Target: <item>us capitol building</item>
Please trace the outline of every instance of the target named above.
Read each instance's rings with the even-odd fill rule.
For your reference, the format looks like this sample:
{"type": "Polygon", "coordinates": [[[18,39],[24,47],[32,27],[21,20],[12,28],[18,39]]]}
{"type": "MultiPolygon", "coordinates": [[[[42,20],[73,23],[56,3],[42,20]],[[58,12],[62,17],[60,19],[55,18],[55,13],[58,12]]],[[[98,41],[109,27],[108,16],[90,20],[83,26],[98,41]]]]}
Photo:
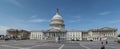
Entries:
{"type": "Polygon", "coordinates": [[[29,32],[31,32],[30,37],[30,39],[34,39],[35,41],[35,39],[42,40],[95,40],[93,41],[99,40],[103,40],[112,38],[116,38],[117,36],[117,29],[116,28],[112,28],[106,27],[96,29],[82,30],[65,30],[65,26],[64,21],[59,13],[58,8],[56,12],[56,13],[51,20],[49,29],[47,30],[33,30],[29,32]]]}

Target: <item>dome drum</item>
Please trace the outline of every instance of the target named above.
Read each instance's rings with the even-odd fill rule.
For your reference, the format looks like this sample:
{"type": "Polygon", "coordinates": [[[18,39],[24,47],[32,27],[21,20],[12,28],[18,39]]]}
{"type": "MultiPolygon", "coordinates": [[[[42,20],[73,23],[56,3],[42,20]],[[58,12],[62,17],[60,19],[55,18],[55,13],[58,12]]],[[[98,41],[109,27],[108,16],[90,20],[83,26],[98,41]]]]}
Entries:
{"type": "Polygon", "coordinates": [[[65,22],[63,20],[57,19],[52,19],[51,22],[54,21],[58,21],[65,22]]]}
{"type": "Polygon", "coordinates": [[[50,26],[66,26],[63,24],[50,24],[50,26]]]}

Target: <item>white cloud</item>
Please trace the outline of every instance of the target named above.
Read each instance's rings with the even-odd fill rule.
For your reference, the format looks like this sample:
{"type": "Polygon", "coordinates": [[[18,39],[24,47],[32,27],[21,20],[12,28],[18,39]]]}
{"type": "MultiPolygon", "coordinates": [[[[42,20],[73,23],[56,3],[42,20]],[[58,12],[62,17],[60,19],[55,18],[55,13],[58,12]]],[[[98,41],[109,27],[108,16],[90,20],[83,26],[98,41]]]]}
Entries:
{"type": "Polygon", "coordinates": [[[41,19],[31,19],[33,20],[29,20],[29,22],[41,23],[42,22],[49,22],[49,20],[41,19]]]}
{"type": "Polygon", "coordinates": [[[70,23],[79,22],[81,17],[82,16],[77,15],[79,16],[74,16],[75,18],[75,20],[69,20],[70,23]]]}
{"type": "Polygon", "coordinates": [[[34,15],[32,16],[30,17],[32,18],[36,18],[38,16],[34,15]]]}
{"type": "Polygon", "coordinates": [[[120,23],[120,20],[113,20],[115,21],[111,21],[108,23],[120,23]]]}
{"type": "Polygon", "coordinates": [[[22,7],[23,9],[23,5],[16,0],[3,0],[10,3],[19,7],[22,7]]]}
{"type": "Polygon", "coordinates": [[[110,12],[101,12],[103,13],[99,13],[99,15],[108,15],[112,13],[110,12]]]}
{"type": "Polygon", "coordinates": [[[9,27],[4,26],[0,26],[0,34],[5,34],[7,29],[9,29],[9,27]]]}
{"type": "Polygon", "coordinates": [[[77,20],[73,20],[69,21],[70,23],[79,22],[81,20],[79,19],[77,20]]]}

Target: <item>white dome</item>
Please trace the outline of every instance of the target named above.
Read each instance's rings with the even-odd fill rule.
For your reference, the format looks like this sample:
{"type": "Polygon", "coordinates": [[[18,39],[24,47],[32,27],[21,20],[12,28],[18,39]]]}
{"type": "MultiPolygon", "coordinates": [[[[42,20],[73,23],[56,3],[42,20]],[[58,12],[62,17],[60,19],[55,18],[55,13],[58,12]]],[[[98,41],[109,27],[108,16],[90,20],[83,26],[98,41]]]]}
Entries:
{"type": "Polygon", "coordinates": [[[57,14],[53,16],[52,20],[56,19],[55,20],[57,19],[62,20],[62,17],[58,14],[57,14]]]}
{"type": "Polygon", "coordinates": [[[53,17],[50,24],[64,24],[62,17],[58,14],[57,14],[54,16],[53,17]]]}
{"type": "Polygon", "coordinates": [[[53,17],[50,23],[50,29],[54,29],[52,28],[56,29],[60,29],[61,30],[62,29],[63,31],[64,27],[64,22],[62,18],[59,14],[58,8],[56,12],[56,13],[53,17]]]}
{"type": "Polygon", "coordinates": [[[58,10],[57,10],[55,15],[53,17],[50,24],[64,24],[64,22],[61,16],[60,15],[58,10]]]}

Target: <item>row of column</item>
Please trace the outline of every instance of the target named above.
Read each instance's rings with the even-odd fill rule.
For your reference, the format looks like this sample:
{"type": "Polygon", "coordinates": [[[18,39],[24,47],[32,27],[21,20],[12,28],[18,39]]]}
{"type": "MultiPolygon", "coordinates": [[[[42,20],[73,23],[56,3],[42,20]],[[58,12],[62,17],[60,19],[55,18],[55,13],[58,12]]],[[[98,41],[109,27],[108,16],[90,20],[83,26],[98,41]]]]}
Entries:
{"type": "Polygon", "coordinates": [[[52,37],[60,37],[58,36],[63,37],[65,36],[65,33],[63,32],[49,32],[48,31],[47,36],[52,37]]]}

